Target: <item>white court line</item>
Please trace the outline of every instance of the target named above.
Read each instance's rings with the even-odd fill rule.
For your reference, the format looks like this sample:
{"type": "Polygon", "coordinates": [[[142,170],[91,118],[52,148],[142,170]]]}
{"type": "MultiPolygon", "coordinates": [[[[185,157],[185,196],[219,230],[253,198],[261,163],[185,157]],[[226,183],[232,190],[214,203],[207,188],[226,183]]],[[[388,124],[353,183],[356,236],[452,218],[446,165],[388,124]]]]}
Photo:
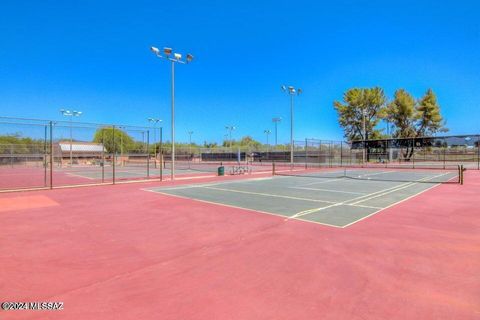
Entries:
{"type": "MultiPolygon", "coordinates": [[[[338,181],[342,179],[346,179],[348,177],[346,176],[342,176],[338,177],[326,178],[329,180],[317,181],[313,182],[299,185],[300,187],[318,184],[326,183],[336,181],[338,181]]],[[[382,172],[377,172],[369,174],[367,173],[368,174],[359,175],[362,177],[366,176],[370,176],[374,175],[383,174],[395,172],[396,171],[380,171],[382,172]]],[[[346,172],[344,171],[332,171],[327,173],[340,173],[344,174],[346,172]]],[[[301,176],[299,177],[314,178],[319,178],[315,176],[307,177],[309,176],[301,176]]]]}
{"type": "Polygon", "coordinates": [[[90,177],[77,174],[69,173],[67,171],[66,175],[70,175],[70,176],[82,178],[92,180],[96,180],[100,178],[92,178],[90,177]]]}
{"type": "MultiPolygon", "coordinates": [[[[146,189],[142,189],[145,191],[164,195],[165,196],[175,197],[183,199],[188,199],[188,200],[200,202],[214,205],[243,210],[255,213],[259,213],[266,214],[282,218],[285,218],[285,216],[275,213],[253,209],[243,207],[216,202],[204,200],[182,196],[152,190],[146,189]]],[[[318,224],[331,227],[341,228],[343,228],[339,226],[326,223],[323,223],[315,221],[305,221],[305,222],[318,224]]]]}
{"type": "MultiPolygon", "coordinates": [[[[377,195],[352,203],[353,205],[376,198],[380,196],[382,196],[398,190],[404,189],[410,186],[408,185],[394,190],[393,190],[377,195]]],[[[429,180],[443,176],[449,173],[444,173],[430,178],[426,177],[426,178],[419,179],[418,182],[412,182],[412,185],[419,184],[417,183],[427,181],[429,180]]]]}
{"type": "Polygon", "coordinates": [[[367,208],[378,209],[382,209],[382,207],[370,206],[366,205],[350,204],[343,204],[347,206],[360,207],[367,208]]]}
{"type": "Polygon", "coordinates": [[[289,199],[314,202],[328,203],[332,204],[336,202],[321,200],[313,199],[288,196],[273,194],[262,193],[245,191],[239,190],[220,188],[206,186],[202,188],[209,189],[223,191],[235,193],[250,194],[260,196],[289,199]]]}
{"type": "MultiPolygon", "coordinates": [[[[326,180],[321,180],[309,183],[303,184],[298,185],[300,186],[306,186],[320,184],[332,182],[338,182],[339,180],[343,180],[346,178],[344,177],[339,177],[335,178],[329,178],[326,180]]],[[[318,179],[318,177],[310,177],[308,178],[314,179],[318,179]]],[[[294,177],[295,179],[298,177],[294,177]]]]}
{"type": "MultiPolygon", "coordinates": [[[[297,200],[314,202],[318,202],[329,203],[333,205],[338,204],[337,202],[328,201],[324,200],[320,200],[307,198],[303,198],[290,196],[271,194],[262,193],[245,191],[239,190],[220,188],[213,187],[209,187],[207,186],[202,188],[209,189],[223,191],[237,193],[251,194],[261,196],[280,198],[290,199],[297,200]]],[[[363,207],[376,209],[380,209],[380,207],[378,207],[363,205],[349,204],[347,205],[354,206],[363,207]]]]}
{"type": "Polygon", "coordinates": [[[401,203],[419,195],[440,185],[440,183],[439,183],[430,187],[419,192],[408,197],[393,203],[370,214],[341,227],[341,228],[345,228],[350,226],[356,223],[372,216],[382,211],[401,203]]]}
{"type": "MultiPolygon", "coordinates": [[[[184,185],[176,187],[165,187],[167,188],[160,187],[156,187],[163,191],[178,190],[196,188],[200,188],[208,186],[214,186],[227,184],[240,183],[245,183],[255,181],[270,180],[273,178],[271,177],[267,177],[265,178],[259,178],[240,180],[233,180],[221,182],[216,182],[200,184],[192,185],[184,185]]],[[[188,180],[191,178],[184,178],[184,180],[188,180]]],[[[176,180],[180,180],[180,178],[176,178],[176,180]]],[[[201,177],[205,177],[207,176],[203,176],[201,177]]]]}
{"type": "MultiPolygon", "coordinates": [[[[362,202],[388,194],[399,190],[404,189],[422,182],[426,181],[446,175],[449,173],[445,173],[431,177],[427,177],[420,179],[416,182],[411,182],[387,189],[381,191],[381,193],[374,195],[375,193],[365,196],[359,197],[345,201],[345,202],[320,208],[316,210],[313,209],[298,213],[290,218],[294,218],[305,215],[324,210],[335,206],[344,205],[357,205],[362,202]],[[366,198],[352,203],[348,203],[354,200],[360,199],[362,198],[366,198]]],[[[380,209],[378,212],[384,209],[380,209]]],[[[387,208],[391,206],[387,206],[387,208]]]]}
{"type": "Polygon", "coordinates": [[[320,191],[336,193],[354,194],[357,194],[364,195],[367,193],[357,192],[344,191],[338,190],[324,189],[316,188],[298,187],[287,187],[293,189],[311,190],[316,191],[320,191]]]}
{"type": "Polygon", "coordinates": [[[395,186],[385,189],[380,190],[372,193],[357,197],[341,202],[333,204],[329,206],[313,209],[302,211],[297,213],[289,218],[290,219],[294,218],[308,214],[319,211],[327,209],[331,207],[343,205],[347,204],[352,201],[368,197],[375,195],[379,193],[383,193],[390,190],[394,191],[399,188],[402,187],[412,184],[412,182],[408,182],[408,183],[401,184],[397,186],[395,186]]]}
{"type": "MultiPolygon", "coordinates": [[[[382,172],[369,173],[357,175],[360,177],[366,177],[382,174],[393,173],[397,171],[380,171],[382,172]]],[[[354,170],[351,171],[355,172],[354,170]]],[[[356,171],[361,171],[359,170],[358,170],[356,171]]],[[[365,171],[364,169],[363,172],[365,171]]]]}

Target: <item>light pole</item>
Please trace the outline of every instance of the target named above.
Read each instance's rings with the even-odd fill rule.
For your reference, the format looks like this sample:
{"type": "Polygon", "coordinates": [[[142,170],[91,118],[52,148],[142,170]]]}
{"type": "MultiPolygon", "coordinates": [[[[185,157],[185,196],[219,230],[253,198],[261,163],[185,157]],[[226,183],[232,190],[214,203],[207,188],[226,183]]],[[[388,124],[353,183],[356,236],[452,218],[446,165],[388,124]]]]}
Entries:
{"type": "Polygon", "coordinates": [[[72,130],[72,118],[74,117],[78,117],[82,115],[82,112],[80,111],[76,111],[74,110],[72,111],[64,109],[60,109],[61,114],[64,116],[70,117],[70,121],[69,119],[70,125],[70,166],[73,166],[73,156],[72,145],[73,141],[72,130]]]}
{"type": "Polygon", "coordinates": [[[273,124],[274,122],[275,128],[275,146],[277,146],[277,141],[278,143],[277,138],[278,138],[277,131],[277,126],[280,121],[281,123],[282,118],[280,117],[276,117],[272,119],[273,124]]]}
{"type": "Polygon", "coordinates": [[[189,134],[189,159],[190,159],[192,155],[191,152],[192,141],[191,143],[192,134],[195,132],[191,131],[186,132],[189,134]]]}
{"type": "Polygon", "coordinates": [[[120,161],[124,160],[122,159],[123,157],[123,135],[124,131],[122,129],[126,128],[122,126],[117,126],[118,131],[119,129],[120,139],[120,157],[122,160],[120,161]]]}
{"type": "Polygon", "coordinates": [[[265,132],[266,136],[267,152],[269,151],[269,135],[271,132],[271,130],[267,130],[269,129],[265,130],[264,129],[264,134],[265,132]]]}
{"type": "MultiPolygon", "coordinates": [[[[236,128],[237,127],[229,125],[231,126],[225,126],[225,130],[226,128],[229,132],[229,138],[230,150],[232,147],[232,131],[236,129],[236,128]]],[[[231,153],[231,150],[230,151],[231,153]]]]}
{"type": "Polygon", "coordinates": [[[290,139],[290,163],[291,167],[293,167],[294,157],[293,134],[294,114],[294,97],[295,95],[299,95],[303,93],[302,89],[298,88],[297,89],[292,86],[287,86],[283,85],[282,84],[281,89],[289,95],[290,95],[291,113],[290,117],[291,122],[290,139]]]}
{"type": "Polygon", "coordinates": [[[187,64],[193,61],[193,55],[187,53],[185,60],[182,60],[182,54],[174,53],[172,58],[172,48],[165,47],[163,50],[164,55],[161,54],[159,49],[153,46],[149,49],[159,58],[162,58],[171,61],[171,140],[171,157],[172,161],[171,172],[171,180],[173,181],[175,178],[175,63],[187,64]]]}
{"type": "Polygon", "coordinates": [[[148,118],[147,120],[151,123],[153,123],[154,129],[154,165],[156,169],[157,154],[156,137],[156,127],[159,122],[163,122],[162,121],[161,119],[153,118],[148,118]]]}
{"type": "Polygon", "coordinates": [[[363,137],[363,148],[362,157],[363,165],[365,165],[366,161],[366,109],[362,109],[362,119],[363,137]]]}

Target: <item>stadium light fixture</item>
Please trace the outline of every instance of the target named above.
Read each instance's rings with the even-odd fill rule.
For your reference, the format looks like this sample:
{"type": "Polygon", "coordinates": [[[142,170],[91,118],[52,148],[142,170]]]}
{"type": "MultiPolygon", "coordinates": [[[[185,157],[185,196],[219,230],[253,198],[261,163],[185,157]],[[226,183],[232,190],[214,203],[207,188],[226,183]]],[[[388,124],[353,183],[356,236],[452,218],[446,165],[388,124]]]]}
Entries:
{"type": "Polygon", "coordinates": [[[60,113],[64,116],[69,117],[70,129],[70,166],[73,166],[73,150],[72,146],[73,142],[73,135],[72,128],[73,124],[72,121],[73,117],[78,117],[82,115],[82,113],[81,111],[71,110],[67,110],[62,108],[61,110],[60,108],[60,113]]]}
{"type": "Polygon", "coordinates": [[[297,96],[303,93],[302,89],[291,86],[282,85],[281,87],[283,91],[290,95],[290,105],[291,109],[290,120],[290,130],[290,164],[293,169],[294,155],[293,137],[294,119],[294,96],[297,95],[297,96]]]}
{"type": "MultiPolygon", "coordinates": [[[[156,133],[156,127],[159,122],[163,122],[162,121],[161,119],[153,118],[147,118],[148,122],[153,123],[154,129],[154,145],[156,142],[156,138],[157,140],[156,133]]],[[[154,163],[154,167],[156,168],[157,154],[157,147],[155,144],[154,149],[154,159],[155,159],[154,163]]],[[[162,131],[162,127],[160,127],[160,132],[162,131]]],[[[161,132],[160,135],[161,137],[161,132]]]]}
{"type": "Polygon", "coordinates": [[[277,132],[277,126],[280,121],[281,123],[282,118],[280,117],[276,117],[272,119],[272,122],[274,122],[275,128],[275,147],[277,144],[277,137],[278,139],[277,132]]]}
{"type": "Polygon", "coordinates": [[[175,63],[186,64],[190,63],[193,59],[193,54],[187,54],[185,60],[182,60],[182,54],[178,53],[174,53],[172,48],[168,47],[164,47],[163,50],[164,56],[160,55],[160,50],[156,47],[151,46],[150,50],[159,58],[169,60],[171,63],[171,141],[171,157],[172,161],[171,170],[171,181],[175,180],[175,63]],[[172,52],[174,57],[172,59],[172,52]]]}

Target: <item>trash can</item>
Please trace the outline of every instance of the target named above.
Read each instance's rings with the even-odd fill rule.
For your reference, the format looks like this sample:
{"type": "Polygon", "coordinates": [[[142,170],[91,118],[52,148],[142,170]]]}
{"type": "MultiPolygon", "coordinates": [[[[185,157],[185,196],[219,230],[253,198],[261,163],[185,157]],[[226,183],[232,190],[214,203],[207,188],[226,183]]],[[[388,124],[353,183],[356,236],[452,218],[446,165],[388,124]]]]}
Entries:
{"type": "Polygon", "coordinates": [[[219,166],[217,172],[218,170],[218,176],[224,176],[225,169],[224,166],[219,166]]]}

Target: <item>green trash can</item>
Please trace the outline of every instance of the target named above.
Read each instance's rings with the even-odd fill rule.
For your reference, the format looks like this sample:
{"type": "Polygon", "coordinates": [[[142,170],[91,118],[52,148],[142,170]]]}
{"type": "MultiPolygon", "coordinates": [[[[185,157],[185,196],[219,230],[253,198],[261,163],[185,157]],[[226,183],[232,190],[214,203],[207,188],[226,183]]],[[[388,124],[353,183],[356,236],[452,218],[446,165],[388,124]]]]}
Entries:
{"type": "Polygon", "coordinates": [[[224,176],[225,170],[224,166],[219,166],[217,172],[218,172],[218,176],[224,176]]]}

